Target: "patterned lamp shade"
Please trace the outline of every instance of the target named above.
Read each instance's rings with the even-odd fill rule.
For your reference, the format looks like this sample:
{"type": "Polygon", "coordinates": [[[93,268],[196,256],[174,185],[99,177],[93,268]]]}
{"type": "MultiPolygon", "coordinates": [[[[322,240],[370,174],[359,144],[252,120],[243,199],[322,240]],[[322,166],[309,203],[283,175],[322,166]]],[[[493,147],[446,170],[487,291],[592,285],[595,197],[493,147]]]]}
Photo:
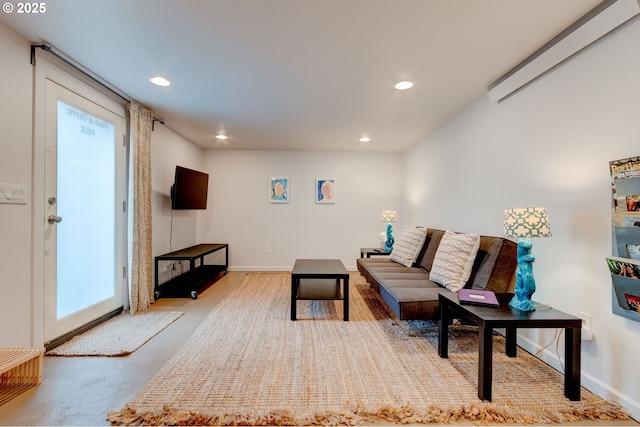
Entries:
{"type": "Polygon", "coordinates": [[[383,212],[382,210],[382,216],[381,221],[386,223],[397,222],[397,211],[388,210],[384,210],[383,212]]]}
{"type": "Polygon", "coordinates": [[[528,238],[535,237],[551,237],[550,227],[547,213],[545,208],[541,207],[531,207],[527,208],[513,208],[505,209],[504,220],[504,237],[528,238]]]}

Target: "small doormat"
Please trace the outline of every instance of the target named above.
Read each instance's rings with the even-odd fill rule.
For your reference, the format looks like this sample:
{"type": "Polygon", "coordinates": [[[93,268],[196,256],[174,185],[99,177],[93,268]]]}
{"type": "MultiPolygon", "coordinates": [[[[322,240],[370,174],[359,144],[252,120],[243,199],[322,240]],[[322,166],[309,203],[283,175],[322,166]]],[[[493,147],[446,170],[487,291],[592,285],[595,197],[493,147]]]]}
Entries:
{"type": "Polygon", "coordinates": [[[136,350],[184,314],[180,312],[170,311],[151,311],[132,315],[127,311],[107,321],[47,352],[46,356],[121,356],[129,354],[136,350]]]}

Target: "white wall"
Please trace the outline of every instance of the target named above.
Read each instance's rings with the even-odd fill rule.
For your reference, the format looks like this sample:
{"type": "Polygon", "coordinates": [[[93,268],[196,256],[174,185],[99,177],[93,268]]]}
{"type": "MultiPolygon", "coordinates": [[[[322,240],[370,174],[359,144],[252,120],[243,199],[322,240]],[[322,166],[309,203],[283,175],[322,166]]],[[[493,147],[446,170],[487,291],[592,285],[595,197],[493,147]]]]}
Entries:
{"type": "MultiPolygon", "coordinates": [[[[438,130],[404,154],[405,176],[405,204],[410,221],[419,222],[422,218],[427,226],[502,235],[503,209],[510,207],[544,206],[548,209],[553,237],[534,241],[535,272],[538,289],[533,299],[575,315],[580,311],[591,314],[595,340],[582,343],[582,384],[603,397],[620,402],[636,419],[640,419],[640,375],[637,368],[640,351],[640,323],[611,314],[611,282],[604,258],[611,254],[611,191],[608,161],[640,155],[640,57],[637,53],[640,42],[640,21],[630,26],[595,46],[503,103],[493,105],[485,95],[438,130]]],[[[553,341],[553,331],[521,331],[519,343],[536,351],[553,341]]],[[[554,344],[541,356],[559,369],[554,344]]],[[[563,359],[562,339],[560,354],[563,359]]]]}
{"type": "MultiPolygon", "coordinates": [[[[0,24],[0,49],[2,60],[0,68],[0,91],[2,95],[0,103],[0,183],[27,185],[30,198],[32,187],[32,71],[29,61],[29,46],[26,41],[0,24]]],[[[0,204],[0,258],[5,267],[0,279],[0,343],[0,347],[32,346],[32,309],[33,295],[31,279],[31,238],[32,204],[30,199],[28,205],[14,205],[0,204]]]]}
{"type": "MultiPolygon", "coordinates": [[[[152,175],[152,253],[156,256],[200,243],[202,242],[197,233],[198,219],[202,213],[198,211],[171,210],[170,188],[174,181],[175,166],[179,165],[196,170],[202,170],[202,150],[198,147],[170,129],[156,122],[152,135],[151,144],[152,159],[151,163],[152,175]]],[[[159,278],[160,284],[170,278],[170,274],[166,272],[160,272],[159,278]]]]}
{"type": "Polygon", "coordinates": [[[237,270],[286,270],[291,268],[296,258],[340,258],[347,268],[355,269],[355,259],[359,257],[359,247],[379,245],[378,235],[387,227],[379,220],[383,209],[398,210],[399,220],[395,228],[397,236],[407,221],[402,209],[402,156],[398,153],[377,153],[343,152],[205,150],[203,169],[210,174],[209,206],[201,222],[199,234],[203,243],[229,242],[230,248],[230,268],[237,270]],[[288,177],[290,181],[290,202],[286,204],[270,204],[268,196],[269,181],[271,177],[288,177]],[[336,180],[336,203],[323,205],[314,203],[315,178],[336,180]],[[265,253],[268,245],[272,253],[265,253]]]}

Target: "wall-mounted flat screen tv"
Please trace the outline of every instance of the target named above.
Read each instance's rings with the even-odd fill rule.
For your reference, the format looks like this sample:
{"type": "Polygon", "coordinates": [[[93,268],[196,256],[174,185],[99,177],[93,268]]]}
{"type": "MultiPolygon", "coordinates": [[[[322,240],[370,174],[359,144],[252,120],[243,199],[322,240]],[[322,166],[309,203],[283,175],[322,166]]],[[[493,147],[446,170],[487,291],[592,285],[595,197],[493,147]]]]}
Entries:
{"type": "Polygon", "coordinates": [[[207,205],[208,182],[209,176],[208,174],[179,166],[176,166],[174,183],[171,190],[172,209],[179,210],[206,209],[207,205]]]}

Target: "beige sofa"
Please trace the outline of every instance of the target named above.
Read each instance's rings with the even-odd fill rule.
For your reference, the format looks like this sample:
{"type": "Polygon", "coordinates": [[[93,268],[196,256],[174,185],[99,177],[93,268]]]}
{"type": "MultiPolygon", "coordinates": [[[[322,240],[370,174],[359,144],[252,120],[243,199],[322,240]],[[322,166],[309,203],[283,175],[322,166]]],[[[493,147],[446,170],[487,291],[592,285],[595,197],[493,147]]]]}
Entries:
{"type": "MultiPolygon", "coordinates": [[[[387,258],[376,257],[372,258],[361,258],[357,260],[357,268],[363,276],[381,296],[398,318],[404,320],[427,319],[438,319],[438,293],[451,291],[429,279],[435,255],[445,230],[427,229],[425,241],[413,266],[407,267],[387,258]]],[[[500,237],[480,236],[480,245],[469,278],[464,288],[490,290],[500,294],[513,290],[514,276],[516,268],[516,243],[500,237]]]]}

